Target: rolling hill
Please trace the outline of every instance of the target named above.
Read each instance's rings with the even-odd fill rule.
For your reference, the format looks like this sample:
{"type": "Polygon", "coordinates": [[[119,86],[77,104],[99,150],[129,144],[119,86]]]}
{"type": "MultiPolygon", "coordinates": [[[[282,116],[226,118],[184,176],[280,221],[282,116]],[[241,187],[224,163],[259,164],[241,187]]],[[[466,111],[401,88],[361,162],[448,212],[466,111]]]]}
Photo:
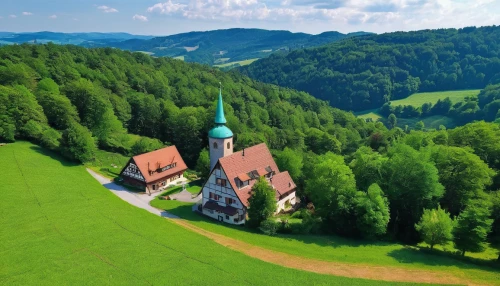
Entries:
{"type": "Polygon", "coordinates": [[[110,43],[108,45],[125,50],[151,52],[155,56],[162,56],[175,57],[184,56],[184,60],[190,62],[195,62],[212,65],[223,64],[227,62],[234,62],[257,58],[263,58],[268,56],[277,51],[287,51],[302,48],[318,46],[350,37],[368,34],[363,32],[344,34],[337,32],[325,32],[317,35],[313,35],[304,33],[293,33],[289,31],[277,31],[257,29],[246,29],[234,28],[236,29],[217,30],[202,32],[192,32],[173,35],[165,37],[157,37],[149,40],[137,39],[133,39],[115,43],[110,43]]]}
{"type": "Polygon", "coordinates": [[[153,36],[134,35],[126,33],[99,33],[95,32],[85,33],[62,33],[58,32],[40,31],[42,32],[22,33],[0,32],[0,43],[11,44],[34,43],[43,43],[52,42],[58,44],[69,44],[87,46],[102,46],[109,42],[125,41],[131,39],[149,39],[153,36]]]}
{"type": "Polygon", "coordinates": [[[427,30],[411,32],[398,32],[349,38],[335,43],[319,47],[295,50],[287,54],[275,54],[263,60],[257,61],[248,66],[240,68],[242,73],[258,80],[305,91],[320,99],[329,101],[332,106],[346,110],[360,111],[381,107],[385,102],[405,98],[414,93],[466,89],[480,89],[489,84],[500,83],[500,44],[497,40],[500,36],[500,26],[475,28],[427,30]]]}

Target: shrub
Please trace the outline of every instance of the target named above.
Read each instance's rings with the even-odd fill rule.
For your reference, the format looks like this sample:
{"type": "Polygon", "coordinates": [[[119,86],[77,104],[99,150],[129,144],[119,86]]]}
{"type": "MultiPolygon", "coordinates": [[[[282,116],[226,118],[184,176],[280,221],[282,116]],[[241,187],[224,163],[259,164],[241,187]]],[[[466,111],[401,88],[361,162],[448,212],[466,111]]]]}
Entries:
{"type": "Polygon", "coordinates": [[[272,236],[276,234],[280,226],[280,223],[276,221],[271,218],[261,222],[259,229],[264,233],[264,234],[272,236]]]}

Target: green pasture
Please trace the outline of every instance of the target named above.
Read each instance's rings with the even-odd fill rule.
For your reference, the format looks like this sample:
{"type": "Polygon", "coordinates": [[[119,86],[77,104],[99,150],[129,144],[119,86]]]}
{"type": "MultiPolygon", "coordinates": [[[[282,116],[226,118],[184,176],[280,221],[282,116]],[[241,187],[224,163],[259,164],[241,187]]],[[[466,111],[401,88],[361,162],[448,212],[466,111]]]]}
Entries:
{"type": "MultiPolygon", "coordinates": [[[[195,225],[204,229],[272,250],[314,259],[344,262],[356,264],[365,264],[385,266],[392,266],[411,269],[433,270],[447,272],[463,278],[471,279],[480,283],[496,284],[500,279],[500,270],[458,260],[448,254],[430,254],[418,247],[401,245],[394,243],[366,241],[358,241],[335,236],[303,235],[288,235],[266,236],[257,231],[253,231],[241,226],[231,226],[191,212],[192,204],[175,201],[168,201],[155,199],[150,205],[166,210],[188,220],[195,225]]],[[[486,260],[494,260],[497,256],[496,251],[490,248],[487,252],[473,255],[467,252],[466,256],[480,258],[486,260]]]]}
{"type": "Polygon", "coordinates": [[[416,93],[404,99],[390,101],[392,106],[405,105],[412,105],[416,107],[420,107],[425,103],[430,103],[434,104],[440,99],[442,100],[448,97],[454,103],[461,101],[466,97],[477,96],[480,92],[479,88],[478,90],[462,90],[448,91],[434,92],[416,93]]]}
{"type": "Polygon", "coordinates": [[[183,61],[185,60],[185,56],[176,56],[178,57],[173,57],[173,59],[177,59],[183,61]]]}
{"type": "Polygon", "coordinates": [[[89,175],[83,166],[67,162],[56,155],[27,142],[19,142],[0,147],[0,162],[4,168],[0,175],[0,230],[1,251],[0,258],[0,285],[7,285],[386,285],[391,283],[316,274],[282,267],[257,260],[226,248],[209,239],[185,229],[165,219],[128,204],[107,190],[89,175]]]}
{"type": "Polygon", "coordinates": [[[228,67],[230,66],[239,64],[240,66],[244,66],[249,65],[255,61],[260,59],[258,58],[252,58],[254,59],[250,59],[239,61],[229,62],[222,64],[218,65],[214,65],[214,66],[223,68],[224,67],[228,67]]]}

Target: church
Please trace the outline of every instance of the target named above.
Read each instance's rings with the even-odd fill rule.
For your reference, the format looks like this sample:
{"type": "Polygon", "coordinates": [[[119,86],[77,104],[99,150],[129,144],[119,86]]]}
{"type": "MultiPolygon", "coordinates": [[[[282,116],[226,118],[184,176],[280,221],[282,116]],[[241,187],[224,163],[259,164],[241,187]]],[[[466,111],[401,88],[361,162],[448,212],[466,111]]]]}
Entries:
{"type": "Polygon", "coordinates": [[[215,126],[209,132],[210,174],[201,191],[202,195],[198,208],[203,214],[223,222],[234,224],[244,224],[247,216],[248,201],[252,194],[252,187],[259,177],[265,177],[267,181],[275,191],[278,212],[296,204],[296,186],[292,179],[287,171],[280,172],[266,144],[262,143],[233,153],[233,133],[226,125],[226,121],[224,113],[222,95],[220,89],[215,116],[215,126]]]}

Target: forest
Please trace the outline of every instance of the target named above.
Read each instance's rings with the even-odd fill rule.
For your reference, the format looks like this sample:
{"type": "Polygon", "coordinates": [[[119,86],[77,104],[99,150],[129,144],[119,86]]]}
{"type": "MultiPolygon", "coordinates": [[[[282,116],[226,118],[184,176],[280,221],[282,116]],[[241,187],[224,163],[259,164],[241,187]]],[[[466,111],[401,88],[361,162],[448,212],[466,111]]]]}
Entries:
{"type": "Polygon", "coordinates": [[[305,91],[316,97],[330,102],[332,106],[345,110],[359,111],[381,107],[390,100],[405,98],[413,93],[465,89],[483,89],[489,84],[500,84],[500,27],[496,26],[475,28],[426,30],[410,32],[396,32],[377,35],[369,35],[351,38],[320,47],[296,50],[286,54],[275,54],[265,59],[255,62],[249,66],[239,68],[241,72],[257,80],[305,91]]]}
{"type": "MultiPolygon", "coordinates": [[[[431,245],[453,243],[460,252],[482,252],[490,244],[497,248],[500,244],[500,126],[498,122],[477,121],[454,129],[428,130],[404,130],[396,127],[388,129],[380,122],[366,122],[350,113],[334,108],[306,93],[258,82],[238,73],[226,73],[210,67],[109,48],[86,49],[79,46],[37,45],[4,46],[0,48],[0,141],[29,140],[60,153],[72,160],[82,162],[93,161],[97,148],[129,156],[175,144],[190,168],[205,171],[197,166],[206,166],[207,131],[212,127],[219,82],[223,85],[224,108],[229,127],[235,135],[235,150],[263,142],[267,143],[282,170],[288,170],[299,188],[299,195],[304,207],[300,214],[304,223],[302,231],[309,233],[331,233],[356,238],[397,240],[408,243],[427,242],[431,245]],[[429,238],[429,229],[442,228],[440,239],[429,238]]],[[[493,86],[483,91],[485,96],[499,87],[493,86]]]]}

